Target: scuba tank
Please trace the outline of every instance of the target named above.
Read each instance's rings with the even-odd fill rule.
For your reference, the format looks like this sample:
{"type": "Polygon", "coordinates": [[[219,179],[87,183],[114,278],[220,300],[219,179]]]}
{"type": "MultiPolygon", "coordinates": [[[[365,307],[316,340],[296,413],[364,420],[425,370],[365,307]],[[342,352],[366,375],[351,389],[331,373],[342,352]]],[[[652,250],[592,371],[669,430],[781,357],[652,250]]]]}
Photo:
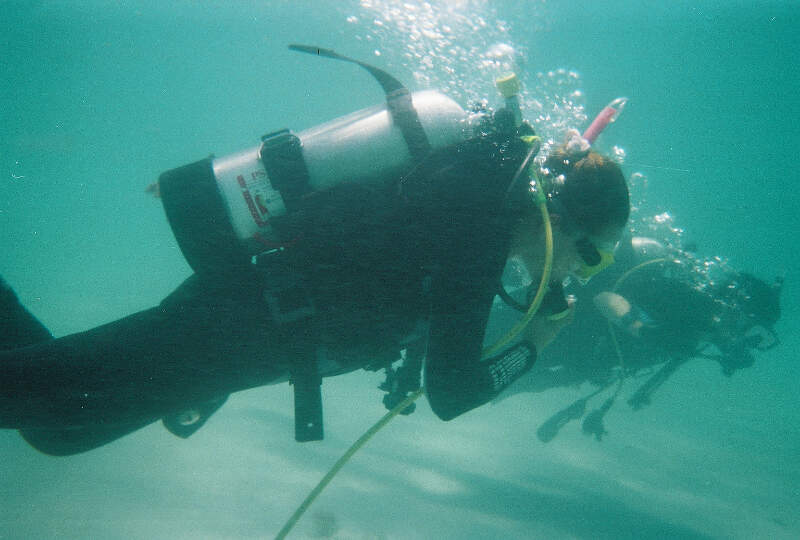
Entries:
{"type": "MultiPolygon", "coordinates": [[[[271,178],[267,168],[273,169],[273,176],[279,175],[274,161],[292,159],[282,152],[295,152],[306,168],[308,189],[312,191],[331,187],[343,181],[358,182],[376,182],[394,177],[409,169],[413,162],[411,154],[399,128],[395,125],[385,104],[358,111],[295,134],[285,130],[265,136],[261,145],[238,154],[213,160],[212,165],[219,188],[238,238],[244,241],[256,235],[270,236],[269,217],[278,217],[286,213],[286,202],[277,186],[281,185],[281,178],[271,178]]],[[[446,96],[434,91],[413,93],[412,102],[432,149],[448,146],[461,140],[462,122],[466,115],[459,105],[446,96]]]]}
{"type": "Polygon", "coordinates": [[[295,134],[285,129],[263,136],[260,145],[235,154],[218,158],[212,157],[163,173],[159,179],[159,189],[168,219],[184,256],[195,271],[216,270],[248,264],[256,254],[284,247],[287,240],[280,238],[273,226],[274,220],[294,210],[307,193],[332,187],[341,182],[379,182],[388,180],[408,171],[431,151],[460,142],[471,135],[467,114],[455,101],[437,91],[425,91],[412,94],[398,81],[381,70],[325,49],[294,45],[290,49],[354,63],[366,69],[384,87],[387,103],[358,111],[295,134]]]}

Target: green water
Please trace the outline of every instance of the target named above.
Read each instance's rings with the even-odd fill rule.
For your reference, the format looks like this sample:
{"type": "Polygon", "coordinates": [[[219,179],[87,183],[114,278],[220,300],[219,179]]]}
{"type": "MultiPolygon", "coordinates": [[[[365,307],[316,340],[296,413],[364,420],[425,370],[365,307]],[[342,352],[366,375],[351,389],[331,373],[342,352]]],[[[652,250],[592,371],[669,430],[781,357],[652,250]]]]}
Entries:
{"type": "MultiPolygon", "coordinates": [[[[639,412],[617,406],[607,417],[610,433],[600,444],[570,425],[550,444],[539,443],[534,429],[554,411],[584,394],[577,388],[518,394],[447,423],[438,421],[423,402],[413,416],[396,420],[349,464],[296,527],[296,538],[798,538],[800,492],[797,336],[798,195],[794,185],[800,111],[797,31],[800,15],[797,2],[518,2],[458,1],[435,3],[374,1],[98,2],[2,1],[0,23],[0,272],[15,288],[23,302],[58,336],[84,330],[156,304],[189,274],[159,204],[143,191],[163,171],[214,153],[219,156],[255,145],[261,134],[284,127],[300,130],[383,100],[379,87],[357,68],[290,53],[285,45],[294,42],[325,46],[384,67],[414,89],[442,88],[459,100],[493,96],[489,48],[500,42],[517,49],[527,114],[533,117],[554,103],[560,107],[536,127],[549,136],[585,120],[616,96],[630,97],[625,113],[599,140],[601,150],[624,149],[624,171],[647,175],[645,212],[668,210],[703,253],[725,255],[733,265],[766,277],[786,274],[779,348],[759,355],[755,366],[726,379],[713,364],[689,364],[667,383],[651,407],[639,412]]],[[[13,432],[0,433],[0,538],[268,538],[275,534],[312,486],[352,441],[383,413],[376,374],[358,373],[325,382],[326,441],[300,446],[292,440],[291,392],[285,385],[239,393],[189,441],[177,440],[157,424],[89,454],[59,460],[36,454],[13,432]]]]}

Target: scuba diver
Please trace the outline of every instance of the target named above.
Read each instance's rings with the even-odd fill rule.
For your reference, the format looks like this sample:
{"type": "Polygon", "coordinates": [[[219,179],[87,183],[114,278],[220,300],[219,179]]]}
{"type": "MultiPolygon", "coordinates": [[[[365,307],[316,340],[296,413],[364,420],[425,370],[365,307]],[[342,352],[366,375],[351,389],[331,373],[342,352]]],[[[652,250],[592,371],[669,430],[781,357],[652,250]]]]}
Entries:
{"type": "Polygon", "coordinates": [[[520,117],[514,80],[504,82],[504,108],[467,112],[438,92],[411,93],[380,69],[316,47],[291,46],[295,50],[357,64],[376,78],[386,93],[387,103],[296,134],[285,129],[265,136],[257,147],[232,156],[205,159],[161,174],[156,188],[177,241],[195,273],[156,307],[87,331],[54,339],[4,285],[0,307],[11,335],[4,337],[0,354],[0,428],[17,429],[32,446],[51,455],[68,455],[96,448],[160,419],[176,436],[189,437],[236,391],[289,381],[294,387],[296,440],[322,440],[321,378],[357,370],[388,367],[403,354],[404,363],[387,382],[388,406],[420,387],[423,370],[425,392],[433,412],[447,421],[489,401],[532,366],[538,354],[570,319],[553,320],[529,309],[527,322],[490,349],[482,348],[485,328],[507,258],[516,256],[542,278],[537,295],[574,272],[590,276],[609,264],[608,254],[622,233],[630,212],[627,185],[618,165],[590,149],[589,141],[579,136],[552,152],[542,165],[535,162],[540,140],[520,117]]]}
{"type": "Polygon", "coordinates": [[[718,361],[725,375],[730,376],[737,370],[752,366],[754,362],[752,351],[768,351],[779,343],[774,327],[780,317],[780,294],[783,281],[780,277],[769,283],[750,274],[723,267],[719,282],[708,280],[701,271],[709,266],[689,253],[677,251],[671,256],[641,259],[641,245],[648,244],[650,252],[658,251],[657,240],[637,237],[630,239],[631,251],[639,256],[638,268],[634,267],[613,289],[598,293],[594,298],[594,304],[603,316],[628,336],[634,337],[647,346],[662,350],[671,356],[688,356],[700,354],[718,361]]]}
{"type": "Polygon", "coordinates": [[[615,266],[575,293],[582,310],[575,314],[574,323],[540,361],[530,379],[522,380],[519,391],[578,385],[588,381],[595,389],[549,418],[537,431],[541,440],[548,442],[570,421],[584,418],[582,430],[600,440],[606,432],[601,420],[619,395],[623,381],[647,377],[626,401],[635,410],[650,404],[654,393],[684,364],[693,358],[709,359],[719,363],[725,377],[754,364],[754,351],[766,351],[780,344],[774,327],[780,317],[780,296],[783,280],[778,277],[771,283],[729,267],[722,259],[698,257],[690,247],[685,250],[648,236],[626,235],[615,251],[615,266]],[[588,400],[610,388],[614,389],[602,405],[585,416],[588,400]]]}

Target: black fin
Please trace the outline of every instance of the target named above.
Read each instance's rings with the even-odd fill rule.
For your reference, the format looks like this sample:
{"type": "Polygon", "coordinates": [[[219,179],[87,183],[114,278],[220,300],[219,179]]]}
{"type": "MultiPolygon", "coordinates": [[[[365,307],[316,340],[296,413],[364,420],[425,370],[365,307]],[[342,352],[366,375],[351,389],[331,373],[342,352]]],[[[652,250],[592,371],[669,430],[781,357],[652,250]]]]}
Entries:
{"type": "Polygon", "coordinates": [[[634,410],[638,410],[651,403],[651,398],[654,392],[664,384],[675,372],[678,368],[689,360],[689,357],[671,358],[652,376],[629,398],[627,402],[634,410]]]}
{"type": "Polygon", "coordinates": [[[537,430],[537,436],[539,440],[546,443],[551,441],[568,422],[582,418],[585,412],[587,401],[592,396],[586,396],[577,400],[565,408],[557,412],[541,425],[537,430]]]}

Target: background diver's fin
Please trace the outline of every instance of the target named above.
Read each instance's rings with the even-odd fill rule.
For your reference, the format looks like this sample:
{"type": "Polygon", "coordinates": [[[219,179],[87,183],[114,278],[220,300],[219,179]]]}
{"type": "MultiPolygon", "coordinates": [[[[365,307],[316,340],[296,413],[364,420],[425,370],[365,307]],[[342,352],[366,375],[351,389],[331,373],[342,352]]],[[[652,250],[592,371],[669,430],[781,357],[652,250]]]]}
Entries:
{"type": "Polygon", "coordinates": [[[678,368],[689,360],[689,357],[684,356],[670,359],[634,393],[632,397],[628,399],[628,403],[634,410],[638,410],[651,403],[651,398],[654,392],[666,382],[675,372],[678,368]]]}
{"type": "Polygon", "coordinates": [[[616,398],[616,393],[605,401],[602,406],[590,412],[584,419],[582,423],[582,431],[588,435],[594,435],[597,441],[601,441],[603,436],[608,433],[604,426],[603,420],[606,413],[610,410],[614,403],[616,398]]]}
{"type": "Polygon", "coordinates": [[[587,403],[591,396],[585,396],[577,400],[565,408],[557,412],[541,425],[537,430],[537,436],[539,440],[546,443],[551,441],[568,422],[579,419],[584,415],[587,403]]]}

